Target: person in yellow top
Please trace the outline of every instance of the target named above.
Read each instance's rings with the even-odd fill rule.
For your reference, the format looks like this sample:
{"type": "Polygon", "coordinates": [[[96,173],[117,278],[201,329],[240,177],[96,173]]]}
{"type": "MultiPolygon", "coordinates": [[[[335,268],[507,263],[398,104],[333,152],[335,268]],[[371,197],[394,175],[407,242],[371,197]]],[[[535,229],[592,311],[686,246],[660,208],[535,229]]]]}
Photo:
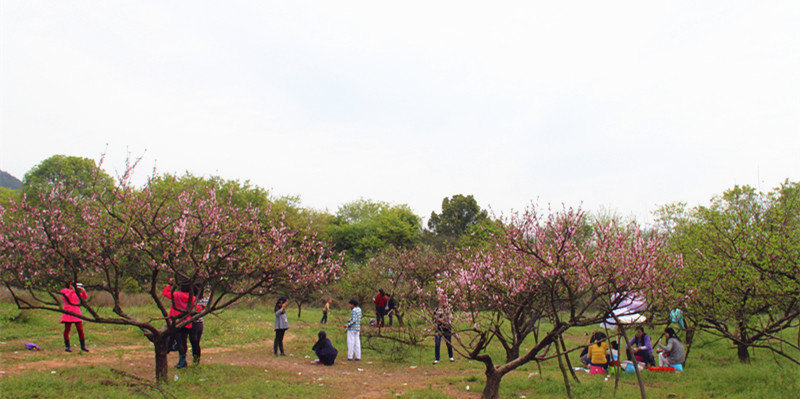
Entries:
{"type": "Polygon", "coordinates": [[[588,347],[588,356],[591,366],[595,366],[607,369],[609,361],[607,356],[608,352],[608,344],[606,341],[606,335],[601,332],[596,332],[593,341],[588,347]]]}

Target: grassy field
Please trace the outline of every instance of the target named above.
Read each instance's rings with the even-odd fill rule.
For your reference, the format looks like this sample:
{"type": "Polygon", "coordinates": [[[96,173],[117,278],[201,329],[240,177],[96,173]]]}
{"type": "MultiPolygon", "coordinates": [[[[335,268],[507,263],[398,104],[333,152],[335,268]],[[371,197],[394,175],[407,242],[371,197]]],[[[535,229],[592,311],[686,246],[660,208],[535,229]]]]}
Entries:
{"type": "MultiPolygon", "coordinates": [[[[302,320],[297,320],[295,311],[289,311],[291,328],[287,334],[286,345],[289,356],[277,358],[272,355],[273,314],[267,306],[234,308],[206,319],[203,341],[203,360],[201,365],[180,370],[170,368],[170,383],[153,385],[153,349],[138,329],[89,323],[85,326],[90,353],[64,353],[58,313],[18,311],[12,304],[0,303],[0,398],[129,398],[133,397],[222,398],[333,398],[360,397],[383,398],[479,398],[483,383],[481,364],[458,358],[456,362],[433,365],[433,339],[427,339],[419,348],[404,348],[380,341],[365,349],[360,363],[338,362],[334,367],[312,366],[313,353],[310,349],[319,330],[319,309],[304,309],[302,320]],[[39,352],[25,351],[25,342],[35,342],[45,350],[39,352]]],[[[756,350],[751,366],[739,364],[729,343],[704,334],[698,334],[684,373],[642,373],[649,398],[800,398],[800,368],[785,361],[777,362],[769,352],[756,350]]],[[[503,398],[564,398],[566,394],[557,361],[544,362],[541,376],[535,364],[530,364],[506,376],[500,391],[503,398]]],[[[581,384],[572,384],[575,398],[613,397],[615,379],[580,373],[581,384]]],[[[338,325],[347,320],[348,311],[334,310],[325,329],[343,358],[346,354],[345,335],[338,325]]],[[[617,398],[637,398],[639,393],[634,374],[622,374],[617,398]]],[[[583,343],[590,328],[570,330],[567,343],[583,343]]],[[[141,307],[133,310],[141,316],[152,312],[151,308],[141,307]]],[[[500,347],[492,347],[489,353],[501,359],[500,347]]],[[[170,354],[170,365],[176,364],[177,354],[170,354]]]]}

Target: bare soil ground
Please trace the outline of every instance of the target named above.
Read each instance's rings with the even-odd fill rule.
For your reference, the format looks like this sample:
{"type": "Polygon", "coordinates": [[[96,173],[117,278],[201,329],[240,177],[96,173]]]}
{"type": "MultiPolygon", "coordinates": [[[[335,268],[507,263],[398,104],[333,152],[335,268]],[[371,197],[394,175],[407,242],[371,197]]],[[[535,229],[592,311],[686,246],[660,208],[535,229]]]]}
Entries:
{"type": "MultiPolygon", "coordinates": [[[[258,342],[226,347],[203,347],[202,364],[219,364],[258,367],[267,370],[279,370],[297,375],[294,380],[329,387],[332,397],[373,398],[384,398],[397,396],[414,389],[433,389],[458,398],[479,398],[479,392],[467,391],[460,385],[447,383],[452,377],[463,380],[476,374],[474,370],[460,370],[445,362],[435,367],[421,367],[407,364],[397,365],[371,361],[366,358],[359,362],[338,361],[334,366],[324,366],[312,364],[313,358],[306,358],[304,354],[294,354],[284,357],[272,356],[272,339],[258,342]]],[[[36,370],[56,370],[60,368],[93,365],[110,367],[149,380],[153,380],[153,348],[147,345],[130,345],[105,348],[91,348],[91,352],[79,354],[77,347],[73,353],[40,353],[25,351],[6,352],[0,360],[0,378],[36,370]]],[[[11,341],[2,344],[23,348],[24,342],[11,341]]],[[[170,364],[174,366],[177,356],[170,353],[170,364]]],[[[293,336],[287,334],[285,342],[291,342],[293,336]]],[[[171,367],[170,372],[181,373],[171,367]]]]}

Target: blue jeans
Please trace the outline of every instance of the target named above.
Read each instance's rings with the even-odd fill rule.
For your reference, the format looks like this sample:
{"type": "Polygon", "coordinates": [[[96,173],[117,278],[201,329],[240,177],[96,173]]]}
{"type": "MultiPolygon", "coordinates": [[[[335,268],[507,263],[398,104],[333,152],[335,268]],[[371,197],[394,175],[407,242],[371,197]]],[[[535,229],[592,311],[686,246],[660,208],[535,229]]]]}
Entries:
{"type": "Polygon", "coordinates": [[[453,350],[451,342],[451,330],[441,330],[437,332],[435,339],[435,360],[440,360],[440,348],[443,336],[444,337],[448,352],[448,357],[453,359],[453,350]]]}

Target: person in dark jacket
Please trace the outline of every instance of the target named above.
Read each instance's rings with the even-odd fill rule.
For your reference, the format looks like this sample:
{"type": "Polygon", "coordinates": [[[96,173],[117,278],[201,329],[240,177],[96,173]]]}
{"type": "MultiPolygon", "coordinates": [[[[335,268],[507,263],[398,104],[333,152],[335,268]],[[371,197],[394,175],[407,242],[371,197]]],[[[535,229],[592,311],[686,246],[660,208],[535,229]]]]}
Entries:
{"type": "Polygon", "coordinates": [[[319,359],[319,363],[330,366],[333,365],[338,353],[337,349],[333,348],[331,341],[327,337],[325,331],[320,331],[318,334],[318,340],[312,347],[312,349],[315,353],[319,359]]]}
{"type": "MultiPolygon", "coordinates": [[[[389,320],[389,326],[393,326],[393,317],[396,316],[396,304],[393,293],[389,298],[385,308],[386,310],[386,316],[388,316],[389,320]]],[[[400,322],[400,320],[398,317],[398,322],[400,322]]]]}

